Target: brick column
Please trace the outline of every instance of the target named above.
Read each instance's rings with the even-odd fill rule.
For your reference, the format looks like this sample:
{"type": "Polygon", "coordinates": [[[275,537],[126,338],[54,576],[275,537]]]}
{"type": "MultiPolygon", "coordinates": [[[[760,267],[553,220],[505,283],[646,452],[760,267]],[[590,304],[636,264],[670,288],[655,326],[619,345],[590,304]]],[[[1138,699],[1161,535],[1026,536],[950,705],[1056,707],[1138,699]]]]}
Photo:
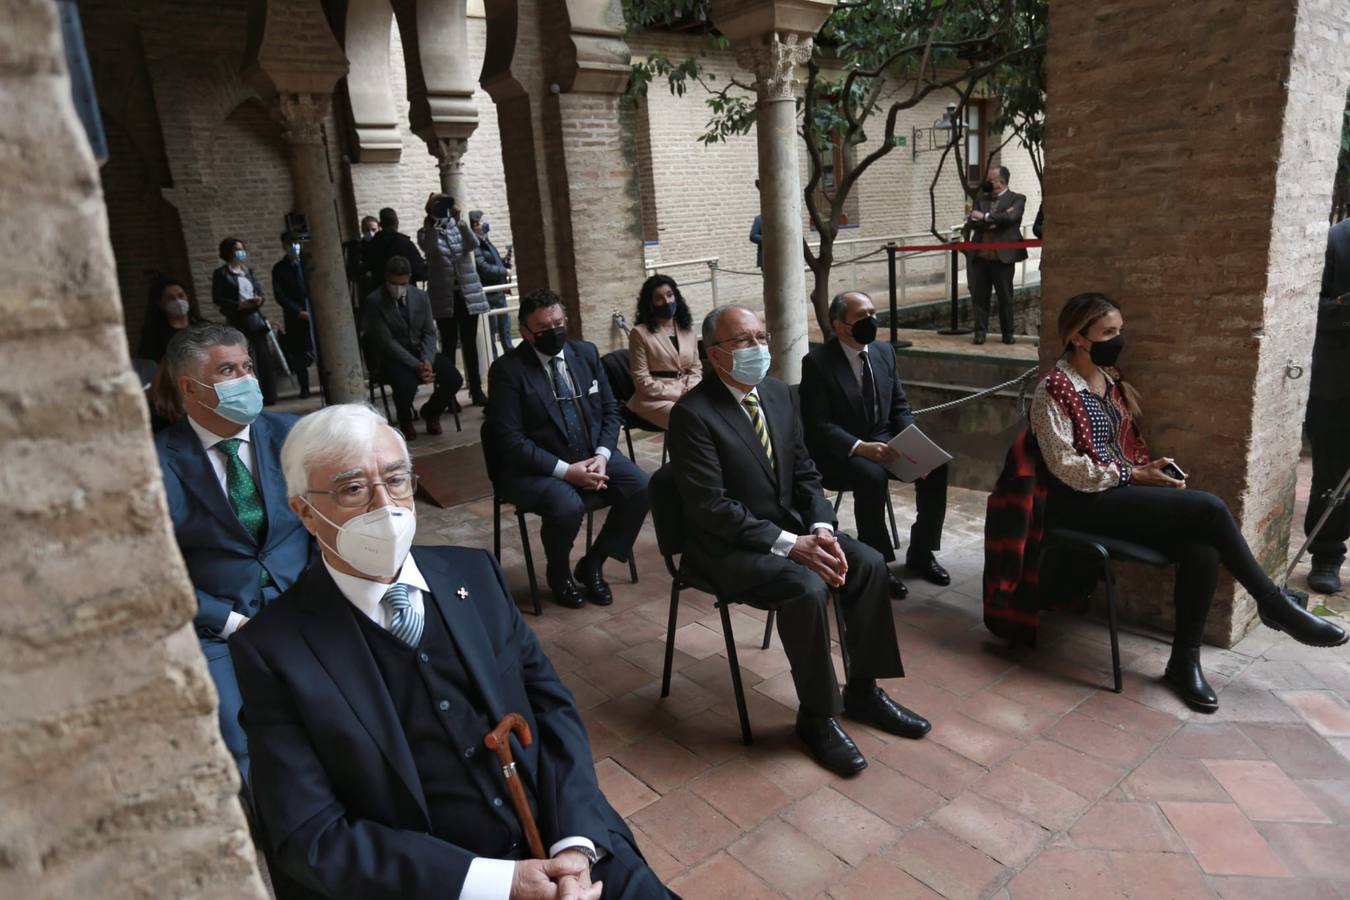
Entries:
{"type": "MultiPolygon", "coordinates": [[[[1318,285],[1347,79],[1345,48],[1350,39],[1350,8],[1341,0],[1256,0],[1237,6],[1218,0],[1102,0],[1089,4],[1057,4],[1053,7],[1048,77],[1046,214],[1041,335],[1055,335],[1058,310],[1069,296],[1085,290],[1105,291],[1123,305],[1128,344],[1119,366],[1142,393],[1142,429],[1155,455],[1173,456],[1190,475],[1190,488],[1215,492],[1227,502],[1265,569],[1278,577],[1287,557],[1307,379],[1292,380],[1285,371],[1290,359],[1305,366],[1310,358],[1318,285]]],[[[1207,640],[1227,647],[1239,639],[1254,621],[1254,603],[1225,575],[1210,617],[1207,640]]],[[[1171,627],[1171,582],[1131,570],[1124,579],[1130,615],[1153,626],[1171,627]]],[[[1051,338],[1042,345],[1042,363],[1050,364],[1062,348],[1051,338]]]]}

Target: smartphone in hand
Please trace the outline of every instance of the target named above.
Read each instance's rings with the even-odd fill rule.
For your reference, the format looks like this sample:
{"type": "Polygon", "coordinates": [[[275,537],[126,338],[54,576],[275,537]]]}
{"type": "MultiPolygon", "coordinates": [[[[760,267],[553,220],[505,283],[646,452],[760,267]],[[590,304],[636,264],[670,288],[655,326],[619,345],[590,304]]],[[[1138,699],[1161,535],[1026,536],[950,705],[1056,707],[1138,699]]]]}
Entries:
{"type": "Polygon", "coordinates": [[[1160,471],[1167,476],[1179,481],[1186,481],[1188,477],[1184,471],[1179,468],[1174,462],[1169,462],[1161,467],[1160,471]]]}

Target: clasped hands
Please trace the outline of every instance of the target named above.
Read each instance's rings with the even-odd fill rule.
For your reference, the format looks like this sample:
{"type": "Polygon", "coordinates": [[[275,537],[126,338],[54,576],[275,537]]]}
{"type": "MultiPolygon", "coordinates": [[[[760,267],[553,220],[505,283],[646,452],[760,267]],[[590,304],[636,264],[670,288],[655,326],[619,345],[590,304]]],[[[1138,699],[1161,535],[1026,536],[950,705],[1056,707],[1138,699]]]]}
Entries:
{"type": "Polygon", "coordinates": [[[435,375],[433,367],[430,362],[420,362],[417,367],[420,383],[425,384],[432,384],[435,380],[435,375]]]}
{"type": "Polygon", "coordinates": [[[588,459],[573,463],[569,465],[563,477],[566,482],[582,490],[594,491],[605,490],[608,481],[607,468],[607,458],[603,455],[598,453],[588,459]]]}
{"type": "Polygon", "coordinates": [[[515,863],[510,895],[511,900],[600,900],[604,882],[592,883],[590,877],[590,860],[579,850],[569,849],[548,860],[525,860],[515,863]]]}
{"type": "Polygon", "coordinates": [[[799,536],[788,554],[788,558],[806,567],[820,576],[829,588],[843,587],[848,568],[845,556],[836,536],[828,529],[820,528],[812,534],[799,536]]]}

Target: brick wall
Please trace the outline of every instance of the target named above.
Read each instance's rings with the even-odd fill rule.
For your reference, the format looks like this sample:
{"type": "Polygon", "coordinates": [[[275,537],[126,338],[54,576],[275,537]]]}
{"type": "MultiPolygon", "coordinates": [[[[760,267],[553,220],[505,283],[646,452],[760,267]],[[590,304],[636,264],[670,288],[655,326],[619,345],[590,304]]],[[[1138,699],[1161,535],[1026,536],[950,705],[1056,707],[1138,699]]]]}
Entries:
{"type": "Polygon", "coordinates": [[[0,593],[5,599],[4,625],[0,629],[0,679],[6,699],[0,707],[0,897],[266,898],[237,796],[237,772],[218,736],[213,688],[190,624],[196,604],[171,533],[140,387],[130,370],[104,203],[94,162],[71,103],[54,3],[0,0],[0,146],[7,148],[0,184],[7,214],[0,222],[0,241],[12,249],[0,264],[0,351],[7,363],[0,403],[0,593]]]}
{"type": "MultiPolygon", "coordinates": [[[[1084,290],[1103,290],[1122,302],[1129,342],[1121,367],[1143,394],[1145,435],[1155,453],[1175,457],[1191,475],[1190,486],[1215,492],[1227,501],[1258,557],[1274,573],[1285,558],[1307,382],[1286,379],[1285,362],[1309,359],[1346,70],[1343,57],[1350,34],[1350,9],[1336,0],[1262,0],[1237,6],[1213,0],[1180,5],[1158,0],[1105,0],[1096,4],[1060,4],[1053,9],[1050,79],[1046,226],[1054,233],[1073,234],[1073,244],[1052,243],[1044,256],[1043,332],[1052,333],[1062,299],[1084,290]],[[1164,60],[1169,77],[1156,76],[1164,60]]],[[[1240,636],[1254,615],[1251,602],[1224,577],[1206,637],[1226,646],[1240,636]]],[[[1130,608],[1136,617],[1154,624],[1171,623],[1170,590],[1158,580],[1131,576],[1130,608]]],[[[1047,342],[1041,356],[1049,364],[1058,348],[1047,342]]]]}

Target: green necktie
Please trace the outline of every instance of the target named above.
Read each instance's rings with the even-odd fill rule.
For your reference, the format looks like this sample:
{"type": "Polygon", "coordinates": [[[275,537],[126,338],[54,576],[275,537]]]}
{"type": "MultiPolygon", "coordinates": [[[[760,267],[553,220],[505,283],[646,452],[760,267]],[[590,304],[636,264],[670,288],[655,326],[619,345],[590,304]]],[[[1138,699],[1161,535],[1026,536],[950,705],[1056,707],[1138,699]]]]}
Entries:
{"type": "MultiPolygon", "coordinates": [[[[265,508],[257,485],[239,455],[239,449],[242,439],[234,438],[220,441],[215,445],[224,453],[226,465],[227,494],[239,520],[261,548],[266,526],[265,508]]],[[[267,585],[270,580],[265,568],[262,573],[262,585],[267,585]]]]}
{"type": "Polygon", "coordinates": [[[770,438],[758,399],[754,394],[747,394],[743,402],[750,413],[753,428],[763,447],[771,467],[774,463],[774,455],[770,438]]]}

